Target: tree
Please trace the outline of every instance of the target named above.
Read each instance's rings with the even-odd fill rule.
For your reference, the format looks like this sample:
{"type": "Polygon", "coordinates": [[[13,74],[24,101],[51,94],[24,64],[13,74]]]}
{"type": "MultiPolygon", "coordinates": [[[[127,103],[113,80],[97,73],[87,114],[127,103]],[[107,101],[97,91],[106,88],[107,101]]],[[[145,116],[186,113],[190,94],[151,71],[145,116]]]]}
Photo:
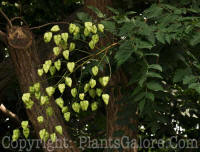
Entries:
{"type": "MultiPolygon", "coordinates": [[[[180,139],[187,140],[193,138],[198,140],[199,122],[199,78],[198,74],[199,68],[199,54],[197,50],[199,45],[198,2],[158,1],[114,1],[97,1],[85,0],[83,9],[77,15],[77,19],[71,16],[73,24],[66,26],[65,22],[56,22],[51,29],[45,27],[52,23],[34,28],[19,25],[16,20],[26,21],[36,13],[35,19],[29,21],[28,25],[35,25],[58,19],[62,21],[66,14],[62,11],[67,8],[81,6],[77,1],[63,2],[53,8],[59,2],[43,2],[39,7],[37,0],[30,4],[23,1],[14,5],[5,1],[1,14],[7,21],[7,30],[0,31],[0,39],[4,48],[8,48],[16,73],[23,94],[22,99],[27,107],[34,106],[26,111],[31,124],[27,125],[27,121],[23,121],[22,126],[25,136],[32,124],[38,138],[44,138],[57,131],[58,138],[78,141],[79,136],[85,135],[99,139],[103,138],[122,139],[125,135],[132,139],[150,139],[154,138],[166,141],[175,135],[180,139]],[[13,7],[14,12],[19,8],[21,14],[29,13],[22,18],[15,18],[10,20],[7,16],[13,16],[12,12],[6,10],[13,7]],[[53,53],[39,53],[46,58],[41,61],[37,51],[42,45],[42,50],[46,47],[53,49],[53,53]],[[107,104],[105,113],[105,106],[100,98],[93,96],[95,87],[99,89],[97,94],[103,91],[102,99],[107,104]],[[47,105],[40,106],[41,97],[46,100],[46,93],[51,95],[47,105]],[[48,42],[53,38],[55,43],[49,43],[45,45],[38,43],[35,37],[39,36],[39,42],[43,39],[44,32],[44,41],[48,42]],[[66,90],[67,94],[63,94],[63,87],[69,86],[70,81],[74,81],[71,90],[66,90]],[[82,88],[85,92],[84,85],[89,83],[90,91],[85,93],[79,92],[82,88]],[[79,53],[70,52],[70,58],[66,49],[76,49],[79,53]],[[44,10],[45,15],[41,18],[42,6],[49,6],[44,10]],[[40,77],[44,72],[52,75],[54,79],[49,79],[49,75],[40,77]],[[32,10],[23,9],[25,5],[31,5],[32,10]],[[68,47],[62,42],[69,38],[68,47]],[[67,68],[60,62],[66,60],[67,68]],[[66,77],[66,72],[71,72],[70,77],[66,77]],[[93,106],[91,111],[87,110],[89,105],[93,106]],[[59,90],[54,91],[54,83],[59,90]],[[59,46],[64,54],[60,55],[59,46]],[[71,123],[65,124],[64,118],[71,123]],[[33,34],[32,30],[40,29],[33,34]],[[78,93],[81,102],[77,101],[78,93]],[[66,28],[70,36],[66,35],[66,28]],[[87,5],[93,5],[88,9],[87,5]],[[41,123],[43,119],[48,121],[41,123]],[[61,92],[62,98],[58,97],[61,92]],[[49,11],[51,8],[56,11],[49,11]],[[48,117],[49,112],[52,116],[48,117]]],[[[145,150],[145,148],[126,148],[122,146],[112,150],[130,151],[145,150]]],[[[54,151],[79,151],[74,143],[68,148],[54,151]]],[[[6,74],[10,76],[3,82],[0,88],[4,88],[13,75],[6,74]]],[[[149,151],[168,151],[169,148],[160,149],[159,148],[148,148],[149,151]]],[[[2,55],[2,61],[6,56],[6,50],[2,55]]],[[[14,130],[14,135],[18,136],[18,130],[14,130]]],[[[156,142],[155,146],[159,146],[156,142]]],[[[191,151],[196,149],[188,149],[191,151]]]]}

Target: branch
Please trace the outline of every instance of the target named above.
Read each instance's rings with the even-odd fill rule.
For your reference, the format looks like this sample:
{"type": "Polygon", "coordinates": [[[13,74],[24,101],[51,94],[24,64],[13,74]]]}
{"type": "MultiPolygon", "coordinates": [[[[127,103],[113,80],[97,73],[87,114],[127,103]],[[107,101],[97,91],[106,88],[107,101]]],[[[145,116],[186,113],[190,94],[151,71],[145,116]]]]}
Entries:
{"type": "Polygon", "coordinates": [[[0,12],[7,21],[11,29],[12,25],[11,21],[7,16],[4,12],[3,12],[1,8],[0,7],[0,12]]]}
{"type": "Polygon", "coordinates": [[[10,118],[14,120],[18,123],[20,124],[21,122],[18,116],[12,112],[7,109],[2,103],[0,106],[0,111],[5,115],[10,118]]]}

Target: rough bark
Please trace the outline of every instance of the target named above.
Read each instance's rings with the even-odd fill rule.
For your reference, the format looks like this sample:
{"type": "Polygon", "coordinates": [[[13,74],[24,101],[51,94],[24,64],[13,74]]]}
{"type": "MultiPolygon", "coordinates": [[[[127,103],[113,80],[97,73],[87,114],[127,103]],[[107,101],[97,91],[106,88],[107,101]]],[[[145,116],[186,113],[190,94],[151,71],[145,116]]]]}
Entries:
{"type": "MultiPolygon", "coordinates": [[[[30,85],[32,85],[37,82],[42,82],[41,85],[41,92],[44,96],[45,94],[45,89],[47,86],[47,82],[44,77],[43,79],[37,75],[37,68],[40,63],[39,57],[37,53],[34,39],[31,32],[21,27],[12,27],[14,28],[8,30],[9,51],[15,70],[21,89],[22,92],[27,92],[30,85]]],[[[58,107],[57,106],[53,98],[51,98],[48,106],[52,107],[54,112],[52,116],[50,117],[46,115],[46,110],[47,106],[41,106],[38,100],[34,100],[34,104],[32,108],[26,111],[29,119],[31,122],[38,138],[39,138],[39,132],[40,130],[45,128],[49,133],[53,133],[55,132],[55,128],[53,128],[57,125],[61,125],[63,128],[63,135],[57,135],[60,144],[67,144],[70,146],[68,147],[61,148],[57,149],[54,149],[54,152],[79,152],[79,151],[76,147],[71,140],[67,131],[66,126],[63,119],[58,107]],[[37,121],[37,117],[39,116],[43,116],[45,121],[41,124],[40,125],[37,121]],[[64,143],[64,139],[68,141],[64,143]]],[[[44,145],[49,146],[56,146],[50,142],[48,144],[48,142],[44,145]]],[[[48,148],[44,148],[44,152],[48,152],[48,148]]]]}

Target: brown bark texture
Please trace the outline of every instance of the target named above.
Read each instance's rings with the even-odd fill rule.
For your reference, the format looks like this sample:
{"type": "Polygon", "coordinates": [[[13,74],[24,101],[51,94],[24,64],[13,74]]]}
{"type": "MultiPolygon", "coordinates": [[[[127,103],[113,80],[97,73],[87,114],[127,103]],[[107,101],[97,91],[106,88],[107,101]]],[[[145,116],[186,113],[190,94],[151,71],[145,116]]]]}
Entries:
{"type": "MultiPolygon", "coordinates": [[[[47,82],[44,77],[42,78],[38,76],[37,72],[37,68],[40,63],[41,65],[37,52],[34,39],[32,33],[28,29],[21,27],[13,27],[8,30],[8,35],[9,51],[14,67],[20,86],[22,93],[28,92],[29,86],[35,84],[33,83],[41,82],[41,91],[42,95],[46,95],[45,90],[47,86],[47,82]]],[[[41,106],[38,100],[34,99],[34,106],[30,109],[26,110],[28,117],[33,127],[37,137],[39,138],[39,131],[42,129],[46,129],[49,134],[56,132],[54,126],[61,125],[63,129],[63,135],[56,134],[59,140],[59,144],[66,145],[64,146],[60,146],[60,148],[56,148],[52,151],[57,152],[79,152],[79,150],[71,140],[67,131],[66,126],[59,109],[55,102],[53,98],[51,98],[48,106],[52,107],[54,112],[52,116],[47,116],[46,111],[47,106],[41,106]],[[38,116],[44,116],[44,123],[40,124],[36,121],[38,116]]],[[[53,147],[56,145],[49,142],[47,142],[43,145],[53,147]]],[[[46,152],[48,152],[48,148],[42,149],[46,152]]]]}

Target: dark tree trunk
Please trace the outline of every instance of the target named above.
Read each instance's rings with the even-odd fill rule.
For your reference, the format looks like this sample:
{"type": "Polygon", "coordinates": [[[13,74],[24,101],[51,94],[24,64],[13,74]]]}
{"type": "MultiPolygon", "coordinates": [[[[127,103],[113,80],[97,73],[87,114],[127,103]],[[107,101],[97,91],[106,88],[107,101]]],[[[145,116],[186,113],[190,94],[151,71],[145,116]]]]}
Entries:
{"type": "MultiPolygon", "coordinates": [[[[45,94],[45,89],[47,86],[47,81],[43,78],[39,77],[37,73],[37,68],[40,63],[39,57],[37,53],[34,39],[31,32],[27,29],[20,27],[12,27],[14,28],[8,30],[8,35],[9,51],[16,73],[21,89],[22,92],[28,92],[29,86],[32,85],[37,82],[42,82],[41,85],[41,92],[44,96],[45,94]]],[[[54,152],[79,152],[78,148],[72,143],[74,142],[66,142],[64,143],[64,139],[68,140],[66,141],[71,141],[69,135],[65,126],[66,126],[63,119],[58,107],[55,103],[54,99],[52,97],[48,106],[52,107],[54,112],[52,116],[50,117],[46,115],[46,110],[47,106],[41,106],[39,101],[38,100],[34,100],[34,104],[32,108],[31,109],[26,111],[29,118],[32,124],[38,138],[39,138],[39,132],[41,129],[45,129],[50,133],[54,133],[55,131],[55,126],[60,125],[63,127],[63,135],[58,135],[57,133],[57,137],[61,142],[58,143],[60,144],[69,144],[69,148],[63,148],[55,149],[54,152]],[[36,121],[38,116],[43,116],[44,118],[44,123],[40,124],[36,121]]],[[[44,144],[47,146],[55,146],[51,143],[48,143],[52,145],[44,144]]],[[[49,150],[46,148],[44,148],[44,151],[46,152],[49,150]]]]}

